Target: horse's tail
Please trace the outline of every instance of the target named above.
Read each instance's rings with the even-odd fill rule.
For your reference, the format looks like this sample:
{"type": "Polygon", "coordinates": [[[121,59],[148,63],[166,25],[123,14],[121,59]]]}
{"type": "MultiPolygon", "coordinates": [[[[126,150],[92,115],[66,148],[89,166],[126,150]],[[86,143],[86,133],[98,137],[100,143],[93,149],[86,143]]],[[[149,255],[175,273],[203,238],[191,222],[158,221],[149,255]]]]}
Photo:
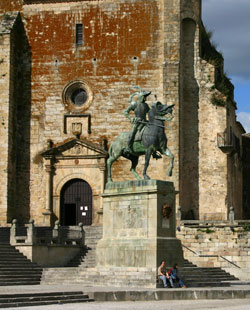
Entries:
{"type": "Polygon", "coordinates": [[[111,144],[108,151],[109,157],[110,158],[111,158],[113,153],[113,149],[112,144],[114,143],[111,143],[111,144]]]}

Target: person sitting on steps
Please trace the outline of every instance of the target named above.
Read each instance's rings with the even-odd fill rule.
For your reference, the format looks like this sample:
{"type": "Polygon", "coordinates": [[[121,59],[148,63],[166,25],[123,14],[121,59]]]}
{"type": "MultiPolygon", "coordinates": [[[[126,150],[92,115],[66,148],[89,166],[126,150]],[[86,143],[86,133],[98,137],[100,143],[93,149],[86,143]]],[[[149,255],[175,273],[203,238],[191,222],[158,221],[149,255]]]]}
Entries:
{"type": "Polygon", "coordinates": [[[159,267],[158,268],[158,278],[162,280],[164,285],[164,289],[165,288],[169,287],[167,285],[167,279],[170,282],[170,286],[173,288],[174,287],[172,278],[167,274],[166,269],[166,265],[164,260],[162,260],[159,267]]]}
{"type": "Polygon", "coordinates": [[[168,272],[168,274],[170,277],[172,281],[172,284],[175,280],[176,282],[177,280],[179,287],[184,288],[186,288],[186,286],[180,278],[179,279],[178,272],[178,264],[174,264],[173,268],[170,268],[168,272]]]}

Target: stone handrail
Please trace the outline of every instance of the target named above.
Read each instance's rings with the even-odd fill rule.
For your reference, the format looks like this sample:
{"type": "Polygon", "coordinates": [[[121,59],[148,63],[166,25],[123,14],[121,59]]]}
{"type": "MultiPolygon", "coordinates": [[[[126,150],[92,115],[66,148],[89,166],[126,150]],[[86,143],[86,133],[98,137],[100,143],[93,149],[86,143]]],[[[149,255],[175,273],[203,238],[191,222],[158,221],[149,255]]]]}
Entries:
{"type": "Polygon", "coordinates": [[[211,255],[205,254],[207,255],[201,254],[197,252],[182,244],[182,248],[183,247],[191,252],[196,256],[201,257],[215,257],[220,258],[226,261],[230,264],[237,268],[241,269],[241,267],[236,264],[235,263],[220,255],[213,254],[211,255]]]}
{"type": "Polygon", "coordinates": [[[60,226],[59,221],[56,221],[54,228],[48,227],[38,227],[34,225],[34,220],[30,220],[28,224],[22,227],[15,218],[10,229],[10,245],[38,245],[51,244],[66,245],[68,244],[82,246],[85,244],[85,232],[83,228],[83,224],[80,222],[78,226],[70,227],[66,227],[60,226]],[[22,234],[20,235],[20,228],[26,228],[21,231],[22,234]]]}

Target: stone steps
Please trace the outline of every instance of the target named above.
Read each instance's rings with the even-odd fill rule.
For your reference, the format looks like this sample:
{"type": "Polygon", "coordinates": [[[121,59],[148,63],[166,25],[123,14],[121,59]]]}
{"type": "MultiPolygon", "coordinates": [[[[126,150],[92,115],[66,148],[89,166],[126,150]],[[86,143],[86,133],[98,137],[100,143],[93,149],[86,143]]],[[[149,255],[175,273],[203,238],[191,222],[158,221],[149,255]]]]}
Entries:
{"type": "Polygon", "coordinates": [[[22,307],[29,306],[49,305],[56,304],[76,303],[89,302],[94,300],[90,299],[89,296],[80,291],[73,292],[57,292],[41,293],[19,294],[0,294],[0,308],[22,307]]]}
{"type": "MultiPolygon", "coordinates": [[[[0,265],[5,265],[7,262],[7,265],[12,264],[10,263],[17,264],[28,264],[29,266],[33,266],[37,267],[38,266],[37,264],[32,262],[28,259],[26,257],[20,258],[10,257],[6,256],[6,257],[1,259],[0,261],[0,265]]],[[[1,253],[0,255],[1,257],[1,253]]]]}
{"type": "MultiPolygon", "coordinates": [[[[4,281],[6,280],[7,282],[13,279],[18,279],[16,280],[21,279],[30,279],[26,276],[28,275],[24,273],[20,274],[15,274],[9,275],[11,274],[6,275],[8,274],[4,275],[0,275],[0,281],[4,281]]],[[[38,277],[34,277],[35,280],[35,278],[40,281],[40,276],[36,276],[38,277]]]]}
{"type": "Polygon", "coordinates": [[[9,244],[10,242],[10,227],[0,227],[0,245],[3,244],[9,244]]]}
{"type": "Polygon", "coordinates": [[[1,274],[10,273],[11,271],[16,274],[16,273],[20,272],[24,273],[22,272],[28,273],[26,272],[33,273],[42,272],[43,269],[38,267],[26,266],[28,267],[23,268],[20,266],[14,266],[10,267],[4,267],[0,268],[0,276],[1,274]]]}
{"type": "MultiPolygon", "coordinates": [[[[0,277],[0,278],[8,276],[8,277],[12,277],[16,276],[17,277],[22,276],[27,274],[27,269],[23,271],[24,270],[14,270],[14,271],[11,275],[10,271],[12,271],[12,269],[8,270],[1,270],[0,277]]],[[[42,271],[42,269],[40,268],[33,270],[32,269],[28,270],[29,274],[35,274],[36,276],[37,272],[38,271],[42,271]]]]}
{"type": "Polygon", "coordinates": [[[110,286],[124,287],[131,286],[141,286],[148,287],[148,282],[152,283],[153,279],[155,279],[155,272],[146,268],[149,272],[142,273],[134,268],[129,268],[125,271],[120,268],[87,268],[78,267],[74,268],[59,268],[55,269],[49,268],[45,268],[43,273],[42,280],[41,284],[57,284],[55,283],[69,284],[76,283],[86,287],[87,286],[101,286],[105,287],[110,286]]]}
{"type": "Polygon", "coordinates": [[[0,283],[0,286],[17,286],[21,285],[19,286],[28,285],[39,285],[40,283],[40,277],[38,280],[32,279],[34,280],[29,279],[25,279],[18,281],[18,280],[6,282],[6,281],[0,283]]]}
{"type": "Polygon", "coordinates": [[[26,285],[31,285],[40,284],[41,277],[42,273],[42,269],[37,264],[33,263],[29,260],[12,246],[5,244],[1,244],[0,247],[0,286],[26,285]]]}
{"type": "MultiPolygon", "coordinates": [[[[85,286],[104,286],[109,285],[120,286],[135,285],[133,286],[141,285],[143,281],[146,287],[147,285],[147,278],[155,277],[155,273],[153,272],[148,276],[147,272],[144,273],[144,277],[140,277],[139,273],[135,270],[130,272],[125,272],[118,268],[104,269],[106,268],[98,269],[96,268],[95,251],[98,240],[102,237],[102,227],[93,228],[89,227],[85,229],[85,242],[86,246],[79,255],[69,262],[66,268],[45,268],[42,279],[42,283],[47,284],[55,284],[59,282],[65,284],[76,283],[80,283],[85,286]],[[127,275],[131,278],[126,279],[127,275]]],[[[206,287],[229,286],[231,281],[238,280],[220,268],[200,268],[187,260],[184,261],[184,266],[179,268],[180,277],[188,287],[206,287]]]]}
{"type": "Polygon", "coordinates": [[[237,281],[238,279],[237,278],[218,267],[213,268],[205,267],[199,267],[195,265],[187,260],[184,261],[184,266],[179,268],[179,276],[188,287],[213,287],[226,286],[230,286],[231,281],[237,281]]]}
{"type": "Polygon", "coordinates": [[[83,267],[87,268],[94,267],[96,264],[96,257],[95,259],[96,252],[96,248],[98,241],[102,238],[103,232],[103,227],[101,226],[87,226],[89,227],[84,227],[85,233],[85,248],[82,249],[80,253],[69,262],[66,267],[83,267]]]}

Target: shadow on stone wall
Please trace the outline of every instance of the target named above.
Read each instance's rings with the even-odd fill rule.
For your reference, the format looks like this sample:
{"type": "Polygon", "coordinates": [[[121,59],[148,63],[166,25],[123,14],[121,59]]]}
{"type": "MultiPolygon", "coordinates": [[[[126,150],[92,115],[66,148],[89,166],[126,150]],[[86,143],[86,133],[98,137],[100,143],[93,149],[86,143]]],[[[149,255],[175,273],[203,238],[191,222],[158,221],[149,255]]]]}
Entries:
{"type": "Polygon", "coordinates": [[[186,219],[199,218],[199,154],[198,145],[199,133],[198,114],[199,92],[199,88],[195,76],[194,67],[195,69],[195,46],[196,24],[192,19],[185,19],[182,21],[181,44],[181,89],[180,112],[180,204],[184,213],[184,218],[186,219]]]}
{"type": "Polygon", "coordinates": [[[243,219],[250,219],[250,138],[248,137],[243,137],[243,219]]]}
{"type": "Polygon", "coordinates": [[[9,145],[12,143],[12,150],[10,153],[11,158],[9,162],[14,167],[9,177],[9,190],[7,219],[9,223],[14,218],[18,219],[21,222],[27,222],[30,217],[30,130],[31,108],[31,51],[26,33],[20,14],[19,14],[14,25],[11,36],[11,80],[10,95],[13,101],[13,115],[12,136],[9,145]]]}

